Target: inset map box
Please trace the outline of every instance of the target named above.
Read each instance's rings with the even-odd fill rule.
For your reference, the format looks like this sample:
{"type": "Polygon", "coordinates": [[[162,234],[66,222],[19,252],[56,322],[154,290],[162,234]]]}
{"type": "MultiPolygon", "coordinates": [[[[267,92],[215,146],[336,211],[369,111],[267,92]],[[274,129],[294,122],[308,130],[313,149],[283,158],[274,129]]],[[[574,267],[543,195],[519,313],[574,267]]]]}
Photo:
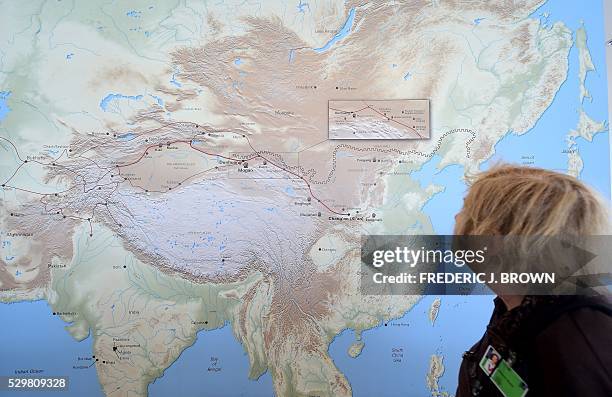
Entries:
{"type": "Polygon", "coordinates": [[[328,100],[328,139],[372,139],[376,140],[415,139],[430,139],[430,112],[428,99],[393,99],[389,100],[328,100]]]}

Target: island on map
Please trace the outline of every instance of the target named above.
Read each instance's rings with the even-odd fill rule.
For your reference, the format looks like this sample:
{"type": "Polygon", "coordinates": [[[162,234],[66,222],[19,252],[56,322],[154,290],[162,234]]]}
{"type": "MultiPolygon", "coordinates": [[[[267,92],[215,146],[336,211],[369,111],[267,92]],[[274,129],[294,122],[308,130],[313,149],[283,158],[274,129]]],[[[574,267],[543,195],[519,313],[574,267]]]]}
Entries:
{"type": "Polygon", "coordinates": [[[395,99],[393,100],[328,100],[328,129],[329,139],[428,139],[430,136],[429,99],[395,99]]]}

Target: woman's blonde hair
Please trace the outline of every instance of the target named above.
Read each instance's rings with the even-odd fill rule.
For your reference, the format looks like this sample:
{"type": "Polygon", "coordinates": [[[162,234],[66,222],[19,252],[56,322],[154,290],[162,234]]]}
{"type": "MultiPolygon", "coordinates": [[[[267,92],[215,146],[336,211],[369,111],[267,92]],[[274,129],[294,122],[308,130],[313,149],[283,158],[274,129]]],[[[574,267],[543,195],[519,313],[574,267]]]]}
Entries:
{"type": "Polygon", "coordinates": [[[607,234],[609,226],[609,215],[608,208],[594,191],[572,176],[540,168],[510,165],[498,165],[473,177],[471,186],[465,198],[463,208],[457,216],[455,228],[455,235],[509,235],[530,236],[573,235],[577,236],[586,235],[607,234]]]}

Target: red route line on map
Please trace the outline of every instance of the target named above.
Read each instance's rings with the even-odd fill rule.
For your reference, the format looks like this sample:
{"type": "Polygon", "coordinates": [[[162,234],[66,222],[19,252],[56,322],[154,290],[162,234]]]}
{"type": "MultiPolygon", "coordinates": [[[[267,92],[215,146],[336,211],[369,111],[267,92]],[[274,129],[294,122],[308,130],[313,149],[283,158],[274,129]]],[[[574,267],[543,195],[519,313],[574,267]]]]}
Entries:
{"type": "MultiPolygon", "coordinates": [[[[257,158],[261,158],[272,165],[283,171],[295,176],[304,182],[308,188],[310,196],[322,205],[327,210],[337,215],[348,216],[351,214],[339,212],[331,208],[315,195],[309,182],[302,176],[270,160],[262,155],[255,149],[246,135],[241,135],[246,139],[249,146],[255,153],[253,156],[246,159],[238,159],[207,151],[193,146],[194,139],[169,141],[162,144],[152,144],[146,147],[143,152],[137,159],[130,163],[103,168],[99,166],[91,160],[81,155],[77,156],[93,162],[99,169],[106,169],[115,168],[120,172],[121,168],[137,164],[147,155],[149,150],[156,147],[168,146],[172,144],[181,143],[188,144],[190,148],[207,155],[234,161],[245,162],[257,158]]],[[[8,185],[8,183],[16,174],[22,166],[29,161],[22,159],[16,146],[8,139],[0,137],[11,145],[22,162],[9,179],[2,184],[5,186],[30,193],[45,196],[64,193],[73,189],[76,185],[61,192],[49,193],[43,193],[8,185]]],[[[173,126],[179,124],[189,124],[197,128],[201,127],[195,123],[185,122],[173,122],[147,131],[135,134],[138,137],[157,131],[165,127],[173,126]]],[[[68,168],[55,163],[56,160],[48,164],[33,160],[31,162],[47,166],[52,165],[64,168],[80,177],[84,180],[83,176],[68,168]]],[[[84,152],[91,150],[91,147],[84,152]]],[[[98,186],[97,183],[94,188],[98,186]]]]}
{"type": "Polygon", "coordinates": [[[315,195],[310,184],[304,177],[282,166],[277,164],[261,154],[254,148],[246,135],[241,135],[246,139],[249,146],[255,153],[253,156],[246,159],[238,159],[226,156],[216,153],[209,152],[193,146],[193,139],[187,140],[176,140],[167,142],[163,144],[155,144],[149,145],[137,159],[130,163],[121,165],[116,165],[116,167],[119,171],[119,175],[122,167],[132,166],[138,163],[148,154],[148,150],[157,147],[170,146],[168,145],[179,143],[188,144],[190,148],[207,155],[222,158],[227,160],[236,161],[243,163],[257,158],[261,158],[268,163],[283,171],[295,176],[304,182],[308,188],[310,196],[318,202],[329,211],[337,215],[348,216],[349,214],[336,211],[331,208],[315,195]]]}

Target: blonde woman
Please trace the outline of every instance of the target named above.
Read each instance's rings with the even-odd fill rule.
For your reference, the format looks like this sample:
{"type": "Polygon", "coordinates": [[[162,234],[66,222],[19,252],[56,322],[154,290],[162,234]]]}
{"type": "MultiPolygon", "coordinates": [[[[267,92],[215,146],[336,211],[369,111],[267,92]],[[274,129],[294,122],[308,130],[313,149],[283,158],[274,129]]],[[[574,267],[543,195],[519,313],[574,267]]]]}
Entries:
{"type": "MultiPolygon", "coordinates": [[[[459,375],[459,383],[456,397],[479,396],[571,396],[612,397],[612,305],[609,295],[593,297],[577,296],[538,296],[506,295],[495,298],[495,308],[483,338],[464,354],[459,375]],[[494,371],[486,373],[492,351],[501,356],[494,371]]],[[[609,216],[606,207],[589,188],[573,177],[543,169],[506,165],[501,165],[481,174],[475,179],[465,198],[463,208],[456,217],[455,235],[542,236],[568,235],[581,236],[608,234],[609,216]]]]}

